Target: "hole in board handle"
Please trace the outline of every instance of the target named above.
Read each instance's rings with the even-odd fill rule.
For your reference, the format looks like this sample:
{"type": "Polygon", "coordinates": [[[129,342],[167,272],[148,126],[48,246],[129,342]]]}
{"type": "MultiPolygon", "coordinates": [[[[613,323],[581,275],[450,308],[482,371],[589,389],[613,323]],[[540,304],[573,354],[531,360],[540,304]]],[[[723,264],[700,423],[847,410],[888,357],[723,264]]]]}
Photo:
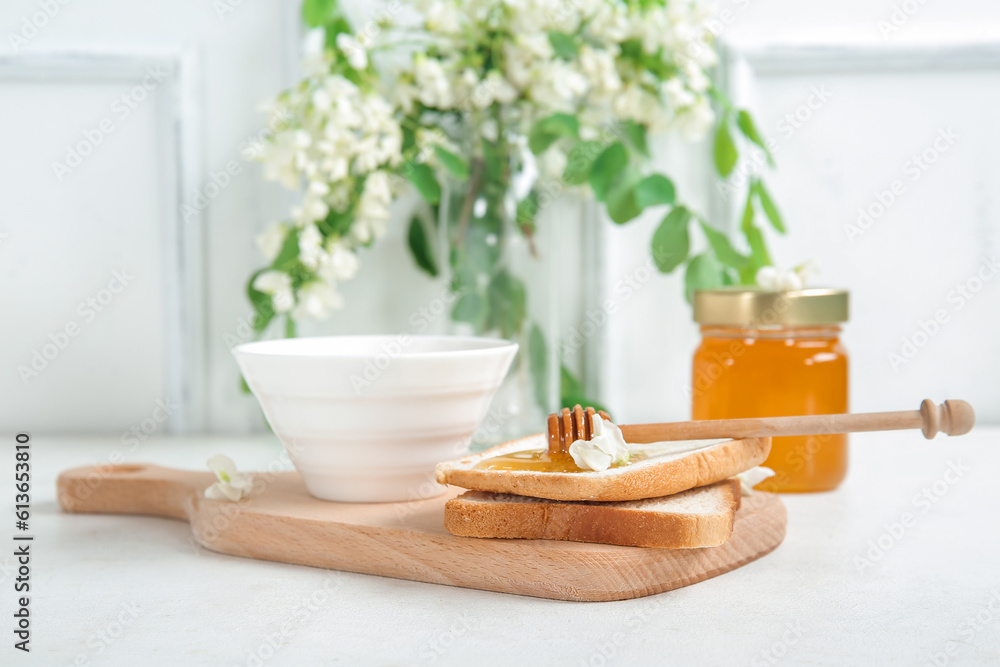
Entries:
{"type": "Polygon", "coordinates": [[[118,464],[112,466],[106,471],[108,475],[122,474],[126,474],[140,472],[145,469],[145,466],[136,464],[118,464]]]}

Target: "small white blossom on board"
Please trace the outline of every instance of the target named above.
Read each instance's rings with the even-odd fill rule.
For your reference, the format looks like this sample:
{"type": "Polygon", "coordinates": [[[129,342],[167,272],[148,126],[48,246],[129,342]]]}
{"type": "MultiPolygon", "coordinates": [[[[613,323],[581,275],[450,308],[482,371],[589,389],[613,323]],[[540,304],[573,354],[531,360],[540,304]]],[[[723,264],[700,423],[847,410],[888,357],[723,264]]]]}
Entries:
{"type": "Polygon", "coordinates": [[[235,464],[229,457],[220,454],[214,456],[208,460],[207,465],[216,475],[218,481],[207,488],[204,494],[206,498],[216,500],[225,500],[236,502],[248,494],[252,486],[251,476],[238,472],[235,464]]]}

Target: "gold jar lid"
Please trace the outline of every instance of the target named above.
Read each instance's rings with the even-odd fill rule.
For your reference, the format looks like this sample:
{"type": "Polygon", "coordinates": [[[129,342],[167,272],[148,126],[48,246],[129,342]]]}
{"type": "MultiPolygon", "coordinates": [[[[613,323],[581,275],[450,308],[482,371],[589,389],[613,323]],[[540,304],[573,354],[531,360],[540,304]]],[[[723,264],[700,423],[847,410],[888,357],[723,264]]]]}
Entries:
{"type": "Polygon", "coordinates": [[[732,326],[750,328],[769,326],[809,326],[837,324],[848,321],[848,294],[846,290],[827,288],[813,288],[776,292],[742,286],[709,290],[695,290],[693,300],[693,320],[701,325],[732,326]]]}

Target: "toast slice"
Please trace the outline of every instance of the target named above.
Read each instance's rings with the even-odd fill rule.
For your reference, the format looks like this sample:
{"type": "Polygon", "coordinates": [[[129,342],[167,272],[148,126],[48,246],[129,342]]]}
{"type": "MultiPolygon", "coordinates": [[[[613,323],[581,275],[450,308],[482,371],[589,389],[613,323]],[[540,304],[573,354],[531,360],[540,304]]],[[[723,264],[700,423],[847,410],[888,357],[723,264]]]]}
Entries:
{"type": "Polygon", "coordinates": [[[730,440],[669,442],[629,446],[645,453],[648,457],[630,464],[605,470],[567,473],[529,471],[475,469],[478,463],[491,457],[514,452],[548,448],[543,433],[500,445],[456,460],[439,463],[436,468],[436,480],[442,484],[450,484],[468,489],[565,501],[628,501],[667,496],[727,479],[763,463],[770,450],[770,437],[730,440]]]}
{"type": "Polygon", "coordinates": [[[741,495],[738,479],[729,479],[708,486],[692,489],[667,497],[613,503],[584,501],[563,502],[506,494],[469,491],[447,502],[445,509],[445,526],[452,534],[469,537],[539,539],[562,540],[632,546],[681,549],[719,546],[730,538],[741,495]]]}

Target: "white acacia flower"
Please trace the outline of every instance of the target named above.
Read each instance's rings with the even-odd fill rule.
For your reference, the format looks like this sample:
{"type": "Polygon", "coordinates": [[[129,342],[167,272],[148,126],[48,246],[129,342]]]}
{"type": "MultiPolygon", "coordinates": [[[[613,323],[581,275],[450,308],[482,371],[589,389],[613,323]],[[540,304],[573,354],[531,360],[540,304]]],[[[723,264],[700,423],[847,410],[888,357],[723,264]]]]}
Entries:
{"type": "Polygon", "coordinates": [[[589,80],[595,93],[600,96],[609,96],[620,90],[622,86],[622,82],[617,70],[615,59],[615,53],[609,50],[595,49],[585,44],[580,51],[579,61],[581,71],[589,80]]]}
{"type": "Polygon", "coordinates": [[[685,85],[684,81],[677,77],[669,79],[663,87],[669,98],[671,104],[677,108],[683,108],[694,104],[698,99],[685,85]]]}
{"type": "Polygon", "coordinates": [[[266,294],[273,294],[282,290],[291,289],[292,282],[291,277],[285,272],[274,270],[269,270],[258,275],[253,282],[253,286],[256,290],[266,294]]]}
{"type": "Polygon", "coordinates": [[[264,176],[269,180],[277,181],[289,189],[295,189],[299,187],[301,179],[296,165],[302,152],[295,131],[283,131],[275,134],[273,140],[263,145],[259,152],[259,159],[264,163],[264,176]]]}
{"type": "Polygon", "coordinates": [[[315,224],[309,224],[302,229],[299,234],[299,258],[302,263],[309,268],[314,270],[319,266],[323,250],[322,246],[323,238],[315,224]]]}
{"type": "Polygon", "coordinates": [[[572,111],[575,107],[578,100],[586,94],[590,86],[588,79],[570,65],[560,60],[555,60],[542,64],[537,68],[535,80],[531,87],[531,96],[533,101],[541,106],[564,111],[572,111]]]}
{"type": "Polygon", "coordinates": [[[302,69],[306,77],[311,78],[322,76],[329,71],[330,62],[325,50],[325,31],[321,28],[316,28],[307,32],[304,37],[302,50],[303,54],[302,69]]]}
{"type": "Polygon", "coordinates": [[[633,28],[624,10],[617,4],[602,2],[600,7],[594,13],[594,17],[588,24],[589,30],[593,36],[607,41],[619,43],[624,41],[632,35],[633,28]]]}
{"type": "Polygon", "coordinates": [[[368,65],[368,59],[366,49],[355,38],[346,33],[341,33],[337,35],[336,42],[338,48],[345,54],[351,67],[357,70],[364,70],[368,65]]]}
{"type": "Polygon", "coordinates": [[[263,233],[256,237],[256,244],[262,255],[270,262],[276,258],[280,251],[285,239],[287,232],[286,226],[280,223],[277,223],[272,225],[263,233]]]}
{"type": "Polygon", "coordinates": [[[681,63],[681,68],[686,76],[688,89],[698,93],[702,93],[708,90],[712,83],[703,69],[691,59],[684,59],[681,63]]]}
{"type": "Polygon", "coordinates": [[[678,131],[686,141],[699,141],[713,127],[715,120],[715,114],[707,100],[702,96],[695,104],[679,111],[671,123],[672,127],[678,131]]]}
{"type": "Polygon", "coordinates": [[[354,161],[354,165],[358,173],[364,174],[372,171],[378,168],[382,162],[379,147],[378,137],[373,135],[368,135],[358,142],[356,148],[357,152],[354,161]]]}
{"type": "Polygon", "coordinates": [[[290,287],[289,289],[276,292],[272,295],[272,305],[275,312],[279,314],[289,312],[295,306],[295,297],[292,289],[290,287]]]}
{"type": "Polygon", "coordinates": [[[632,16],[631,25],[631,33],[641,40],[643,51],[649,54],[655,54],[665,42],[665,38],[672,28],[670,18],[665,9],[655,8],[642,13],[638,13],[632,16]]]}
{"type": "Polygon", "coordinates": [[[369,174],[365,182],[363,196],[370,197],[386,206],[389,205],[392,199],[392,193],[389,175],[384,171],[375,171],[369,174]]]}
{"type": "Polygon", "coordinates": [[[646,125],[650,125],[659,122],[663,119],[664,114],[660,100],[635,83],[628,83],[619,94],[615,95],[612,101],[612,108],[617,117],[624,119],[630,119],[646,125]]]}
{"type": "Polygon", "coordinates": [[[294,305],[294,297],[291,276],[282,271],[274,270],[269,270],[261,273],[253,280],[253,288],[263,293],[270,295],[275,312],[280,313],[289,311],[294,305]]]}
{"type": "Polygon", "coordinates": [[[548,37],[545,33],[534,32],[516,35],[513,41],[504,44],[506,71],[506,77],[516,86],[522,89],[526,88],[535,77],[537,68],[543,64],[551,62],[554,57],[554,52],[548,37]]]}
{"type": "Polygon", "coordinates": [[[218,480],[206,489],[204,493],[206,498],[216,500],[226,500],[235,502],[248,495],[252,487],[252,479],[249,475],[238,472],[235,464],[229,457],[220,454],[214,456],[208,460],[207,465],[215,474],[218,480]]]}
{"type": "Polygon", "coordinates": [[[499,70],[489,70],[480,87],[486,89],[490,97],[494,100],[502,104],[508,104],[514,101],[518,95],[518,91],[503,75],[499,70]]]}
{"type": "Polygon", "coordinates": [[[551,179],[561,179],[562,175],[565,170],[568,159],[566,153],[554,145],[544,152],[538,159],[540,170],[542,174],[551,179]]]}
{"type": "Polygon", "coordinates": [[[756,275],[756,282],[762,289],[770,291],[785,291],[801,289],[819,274],[818,264],[812,260],[808,261],[792,269],[784,270],[771,266],[760,267],[756,275]]]}
{"type": "Polygon", "coordinates": [[[329,283],[322,281],[313,281],[302,286],[298,291],[298,300],[291,316],[296,320],[301,320],[310,317],[317,320],[323,320],[327,318],[332,310],[343,308],[343,298],[329,283]]]}
{"type": "Polygon", "coordinates": [[[454,104],[454,98],[451,83],[440,61],[418,54],[415,58],[414,76],[420,100],[425,106],[441,109],[450,109],[454,104]]]}
{"type": "Polygon", "coordinates": [[[454,34],[462,31],[461,22],[462,13],[455,2],[446,0],[437,0],[430,3],[425,10],[426,25],[429,30],[441,34],[454,34]]]}
{"type": "Polygon", "coordinates": [[[341,241],[333,241],[328,243],[328,250],[323,259],[318,270],[319,275],[330,282],[351,280],[357,273],[360,267],[360,262],[355,252],[345,243],[341,241]]]}

